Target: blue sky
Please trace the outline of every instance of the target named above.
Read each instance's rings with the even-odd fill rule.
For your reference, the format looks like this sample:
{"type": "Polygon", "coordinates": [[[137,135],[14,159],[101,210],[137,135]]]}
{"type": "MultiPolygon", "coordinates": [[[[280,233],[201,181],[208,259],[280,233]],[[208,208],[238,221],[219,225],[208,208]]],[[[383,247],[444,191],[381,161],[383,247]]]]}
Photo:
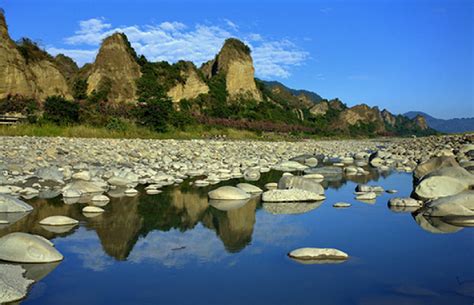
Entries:
{"type": "Polygon", "coordinates": [[[12,38],[28,37],[37,41],[51,53],[64,52],[82,63],[92,60],[102,38],[116,30],[126,32],[137,51],[146,55],[149,59],[175,61],[179,59],[192,60],[198,64],[213,57],[227,36],[238,37],[250,45],[253,53],[257,77],[269,80],[278,80],[292,88],[312,90],[327,98],[338,97],[350,106],[360,103],[386,108],[395,113],[417,110],[424,111],[436,117],[445,118],[474,116],[474,1],[467,0],[347,1],[178,1],[92,1],[58,0],[52,1],[0,0],[0,7],[4,8],[12,38]]]}

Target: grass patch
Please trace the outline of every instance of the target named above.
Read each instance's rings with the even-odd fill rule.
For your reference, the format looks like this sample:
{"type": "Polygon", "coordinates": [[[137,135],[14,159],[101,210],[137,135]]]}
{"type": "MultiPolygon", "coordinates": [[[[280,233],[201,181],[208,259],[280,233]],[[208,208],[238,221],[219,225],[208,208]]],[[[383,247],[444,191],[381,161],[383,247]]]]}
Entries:
{"type": "Polygon", "coordinates": [[[155,132],[147,128],[129,124],[125,130],[113,130],[103,127],[97,127],[85,125],[72,125],[60,126],[48,123],[43,125],[31,124],[22,124],[6,126],[0,126],[0,136],[24,136],[47,137],[65,137],[88,138],[127,138],[131,139],[135,138],[146,139],[204,139],[215,138],[225,136],[226,139],[239,140],[289,141],[298,140],[294,137],[291,137],[283,134],[271,133],[257,133],[252,131],[229,128],[209,127],[202,125],[189,126],[183,130],[173,129],[163,133],[155,132]]]}

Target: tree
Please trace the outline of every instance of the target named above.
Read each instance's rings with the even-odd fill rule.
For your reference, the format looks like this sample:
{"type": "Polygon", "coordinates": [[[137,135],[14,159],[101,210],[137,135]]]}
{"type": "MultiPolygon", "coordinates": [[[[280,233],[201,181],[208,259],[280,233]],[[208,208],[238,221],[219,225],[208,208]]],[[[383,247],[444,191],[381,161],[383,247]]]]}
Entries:
{"type": "Polygon", "coordinates": [[[52,122],[56,124],[63,125],[77,123],[79,120],[79,104],[73,101],[69,101],[60,96],[50,96],[45,100],[44,107],[44,113],[43,117],[47,120],[52,122]]]}

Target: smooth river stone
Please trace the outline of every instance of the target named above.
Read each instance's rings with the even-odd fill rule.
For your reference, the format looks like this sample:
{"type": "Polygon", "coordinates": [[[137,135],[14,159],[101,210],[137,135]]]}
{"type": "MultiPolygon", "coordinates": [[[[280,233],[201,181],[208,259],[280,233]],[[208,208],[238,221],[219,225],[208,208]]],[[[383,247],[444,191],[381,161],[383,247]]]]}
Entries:
{"type": "Polygon", "coordinates": [[[222,200],[242,200],[249,199],[250,195],[244,191],[236,187],[228,186],[222,186],[208,193],[209,199],[222,200]]]}
{"type": "Polygon", "coordinates": [[[337,249],[327,248],[299,248],[288,253],[288,256],[294,259],[298,260],[307,261],[311,261],[317,264],[319,260],[325,263],[334,261],[339,262],[347,260],[349,256],[344,252],[337,249]]]}
{"type": "Polygon", "coordinates": [[[22,275],[26,272],[20,265],[0,264],[0,304],[12,302],[20,300],[26,296],[29,287],[34,281],[26,278],[22,275]]]}
{"type": "Polygon", "coordinates": [[[210,199],[208,204],[219,210],[224,211],[228,211],[240,208],[244,206],[249,200],[250,199],[234,200],[226,200],[210,199]]]}
{"type": "Polygon", "coordinates": [[[83,214],[84,213],[103,213],[104,211],[105,210],[99,207],[93,206],[87,206],[82,209],[83,214]]]}
{"type": "Polygon", "coordinates": [[[6,213],[10,213],[27,212],[33,210],[33,207],[32,207],[26,203],[12,196],[3,194],[0,194],[0,213],[4,212],[6,213]]]}
{"type": "Polygon", "coordinates": [[[455,195],[464,191],[469,188],[469,184],[462,180],[456,178],[445,176],[432,176],[424,179],[419,183],[415,189],[415,192],[417,196],[423,199],[431,199],[450,196],[455,195]]]}
{"type": "Polygon", "coordinates": [[[263,191],[263,190],[256,186],[248,183],[241,183],[237,184],[237,187],[242,190],[246,192],[246,193],[253,194],[262,193],[263,191]]]}
{"type": "Polygon", "coordinates": [[[351,205],[352,204],[343,202],[339,202],[334,204],[333,203],[333,207],[338,208],[347,208],[351,206],[351,205]]]}
{"type": "Polygon", "coordinates": [[[297,189],[290,189],[286,190],[271,190],[267,191],[262,194],[262,202],[293,202],[298,201],[303,202],[320,201],[325,199],[325,196],[311,192],[303,190],[297,189]]]}
{"type": "Polygon", "coordinates": [[[41,225],[54,226],[62,226],[75,225],[79,223],[78,221],[67,216],[58,215],[56,216],[50,216],[45,218],[39,222],[41,225]]]}
{"type": "Polygon", "coordinates": [[[11,262],[26,263],[46,263],[60,261],[64,258],[56,249],[43,239],[35,235],[19,232],[11,233],[0,238],[0,259],[11,262]]]}

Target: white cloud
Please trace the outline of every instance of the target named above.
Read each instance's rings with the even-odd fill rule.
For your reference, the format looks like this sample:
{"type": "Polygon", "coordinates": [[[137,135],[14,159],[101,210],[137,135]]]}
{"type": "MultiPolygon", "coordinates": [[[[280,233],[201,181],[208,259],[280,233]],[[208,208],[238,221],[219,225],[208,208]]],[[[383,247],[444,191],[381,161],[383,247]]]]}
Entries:
{"type": "Polygon", "coordinates": [[[223,26],[219,25],[197,24],[191,27],[179,22],[164,22],[158,25],[153,25],[114,27],[110,24],[105,22],[104,18],[94,18],[79,22],[79,29],[72,36],[65,38],[65,43],[76,47],[72,49],[49,47],[48,51],[54,54],[63,53],[73,58],[81,65],[92,61],[102,40],[115,32],[121,32],[125,33],[138,54],[144,54],[149,60],[175,62],[179,60],[190,60],[198,66],[215,57],[225,40],[230,37],[240,38],[251,47],[253,54],[257,76],[265,78],[274,77],[285,78],[291,76],[291,68],[303,64],[310,54],[302,50],[289,40],[269,40],[257,33],[241,33],[237,24],[225,18],[223,26]],[[78,46],[94,46],[95,50],[81,50],[78,46]]]}
{"type": "Polygon", "coordinates": [[[97,51],[98,50],[92,50],[72,49],[68,49],[51,47],[47,47],[46,50],[49,53],[53,55],[63,54],[70,57],[74,59],[78,65],[82,66],[86,63],[94,61],[97,51]]]}

